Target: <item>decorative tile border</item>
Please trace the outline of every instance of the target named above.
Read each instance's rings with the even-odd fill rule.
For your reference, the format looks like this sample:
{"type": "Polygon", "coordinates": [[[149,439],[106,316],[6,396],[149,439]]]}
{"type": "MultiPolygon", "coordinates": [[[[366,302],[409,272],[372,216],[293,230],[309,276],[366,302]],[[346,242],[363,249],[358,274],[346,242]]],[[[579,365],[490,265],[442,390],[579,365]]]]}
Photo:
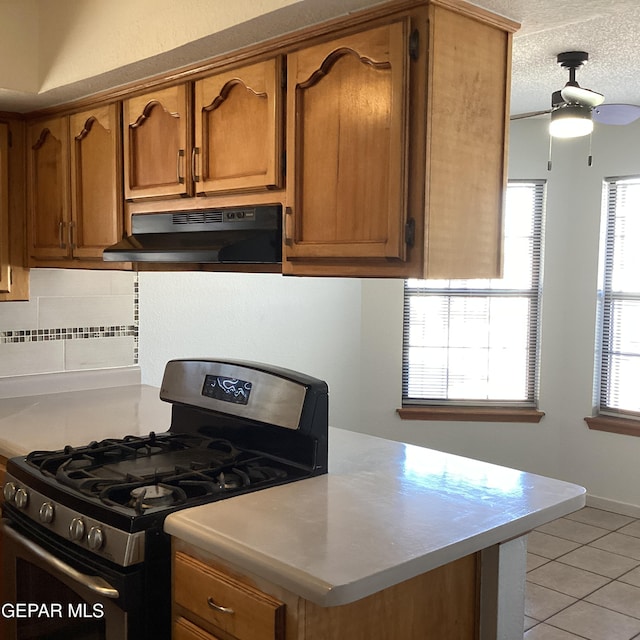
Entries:
{"type": "Polygon", "coordinates": [[[0,332],[0,343],[38,342],[42,341],[95,338],[120,337],[133,336],[131,337],[138,338],[138,329],[137,325],[120,325],[116,326],[103,326],[45,329],[23,330],[17,330],[0,332]]]}
{"type": "Polygon", "coordinates": [[[39,329],[12,330],[0,331],[0,344],[38,342],[64,340],[91,339],[118,337],[134,337],[134,364],[138,364],[138,352],[139,338],[138,334],[139,324],[139,286],[137,273],[133,285],[133,324],[127,325],[94,326],[39,329]]]}

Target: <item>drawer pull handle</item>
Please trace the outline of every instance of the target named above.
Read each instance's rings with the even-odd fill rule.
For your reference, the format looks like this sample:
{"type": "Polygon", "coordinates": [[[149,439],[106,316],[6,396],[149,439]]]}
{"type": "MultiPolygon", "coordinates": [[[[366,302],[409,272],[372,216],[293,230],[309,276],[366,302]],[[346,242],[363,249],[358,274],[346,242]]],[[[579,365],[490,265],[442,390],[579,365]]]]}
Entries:
{"type": "Polygon", "coordinates": [[[212,597],[208,597],[207,602],[210,608],[220,613],[229,614],[231,615],[235,613],[233,609],[216,604],[212,597]]]}

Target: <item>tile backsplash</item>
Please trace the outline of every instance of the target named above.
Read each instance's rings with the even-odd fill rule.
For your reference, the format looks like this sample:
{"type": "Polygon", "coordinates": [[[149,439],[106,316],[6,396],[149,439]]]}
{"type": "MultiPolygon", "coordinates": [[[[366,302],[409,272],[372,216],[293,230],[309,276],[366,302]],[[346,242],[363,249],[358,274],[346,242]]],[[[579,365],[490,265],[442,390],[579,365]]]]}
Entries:
{"type": "Polygon", "coordinates": [[[33,269],[31,273],[31,299],[27,302],[0,302],[0,377],[44,373],[129,366],[138,363],[138,274],[129,272],[50,269],[33,269]]]}

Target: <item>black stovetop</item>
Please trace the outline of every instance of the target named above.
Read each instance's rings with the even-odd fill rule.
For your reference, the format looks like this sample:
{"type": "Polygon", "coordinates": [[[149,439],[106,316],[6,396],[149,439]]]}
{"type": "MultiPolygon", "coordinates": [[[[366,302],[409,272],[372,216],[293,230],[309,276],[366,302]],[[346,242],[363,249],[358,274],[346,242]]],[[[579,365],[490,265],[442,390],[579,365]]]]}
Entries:
{"type": "Polygon", "coordinates": [[[11,460],[11,470],[19,479],[29,474],[31,486],[86,514],[123,529],[140,530],[148,526],[148,521],[175,509],[189,507],[296,480],[309,475],[309,470],[287,461],[257,451],[241,448],[226,439],[199,435],[150,432],[149,436],[127,436],[121,439],[109,439],[79,447],[67,447],[57,451],[34,451],[25,458],[11,460]]]}

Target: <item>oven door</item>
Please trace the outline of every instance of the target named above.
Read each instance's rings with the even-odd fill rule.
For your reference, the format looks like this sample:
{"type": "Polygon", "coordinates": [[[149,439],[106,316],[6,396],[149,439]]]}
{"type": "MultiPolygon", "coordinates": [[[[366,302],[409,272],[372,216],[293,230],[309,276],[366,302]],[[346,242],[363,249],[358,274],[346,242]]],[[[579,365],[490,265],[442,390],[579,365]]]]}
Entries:
{"type": "Polygon", "coordinates": [[[117,589],[101,576],[88,575],[78,568],[78,562],[74,566],[58,551],[43,544],[44,538],[37,541],[14,528],[7,520],[2,520],[3,572],[3,601],[0,613],[3,618],[7,640],[63,639],[86,640],[130,640],[127,631],[127,614],[118,603],[120,595],[117,589]]]}

